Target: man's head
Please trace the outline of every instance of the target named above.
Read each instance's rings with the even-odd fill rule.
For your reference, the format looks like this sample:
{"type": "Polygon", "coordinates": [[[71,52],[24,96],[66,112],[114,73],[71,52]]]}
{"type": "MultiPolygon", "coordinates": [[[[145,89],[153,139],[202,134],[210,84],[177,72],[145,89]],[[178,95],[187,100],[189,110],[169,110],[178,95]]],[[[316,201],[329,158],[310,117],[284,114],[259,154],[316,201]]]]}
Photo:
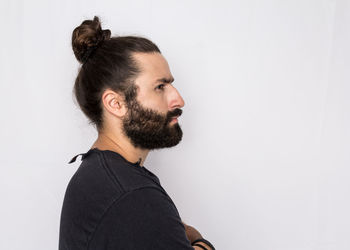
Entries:
{"type": "Polygon", "coordinates": [[[170,72],[169,66],[163,56],[159,53],[134,53],[133,56],[136,61],[140,71],[133,85],[135,96],[126,103],[127,107],[127,112],[125,116],[122,120],[122,128],[126,136],[130,138],[134,146],[149,149],[153,149],[176,146],[182,138],[182,131],[178,123],[176,118],[182,114],[181,108],[184,106],[184,101],[172,83],[174,79],[170,72]]]}
{"type": "Polygon", "coordinates": [[[72,41],[73,49],[78,60],[83,63],[75,83],[74,91],[79,105],[92,124],[96,125],[97,130],[101,131],[108,127],[115,126],[120,127],[121,132],[128,137],[134,146],[146,149],[154,149],[174,146],[179,143],[182,137],[182,132],[180,126],[175,118],[181,115],[184,102],[177,90],[172,84],[173,80],[168,64],[157,46],[147,39],[139,37],[110,37],[110,31],[101,29],[99,20],[96,16],[93,20],[86,20],[73,31],[72,41]]]}

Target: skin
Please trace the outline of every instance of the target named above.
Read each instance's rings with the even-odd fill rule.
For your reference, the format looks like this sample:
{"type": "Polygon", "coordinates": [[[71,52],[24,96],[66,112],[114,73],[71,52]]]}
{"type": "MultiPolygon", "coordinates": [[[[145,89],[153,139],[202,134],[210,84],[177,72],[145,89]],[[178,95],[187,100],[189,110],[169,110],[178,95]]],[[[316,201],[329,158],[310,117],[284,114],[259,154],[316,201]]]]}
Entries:
{"type": "MultiPolygon", "coordinates": [[[[173,78],[168,64],[165,58],[159,53],[133,53],[133,56],[136,60],[142,72],[135,78],[135,84],[139,87],[137,99],[144,107],[150,108],[164,114],[177,108],[182,108],[185,104],[183,99],[177,89],[172,85],[173,78]],[[170,82],[164,82],[156,81],[159,79],[166,79],[170,82]]],[[[141,158],[140,166],[142,167],[150,150],[141,148],[134,147],[129,138],[122,133],[122,120],[126,114],[127,110],[127,105],[125,104],[123,96],[107,88],[102,95],[103,111],[103,128],[98,132],[98,137],[91,148],[97,148],[101,150],[109,150],[117,152],[130,162],[136,162],[141,158]]],[[[186,231],[186,235],[190,242],[202,237],[200,233],[193,227],[188,225],[183,222],[186,231]]],[[[175,118],[169,125],[171,126],[177,122],[175,118]]],[[[205,246],[210,249],[205,243],[199,243],[205,246]]],[[[197,246],[193,249],[200,249],[197,246]]]]}

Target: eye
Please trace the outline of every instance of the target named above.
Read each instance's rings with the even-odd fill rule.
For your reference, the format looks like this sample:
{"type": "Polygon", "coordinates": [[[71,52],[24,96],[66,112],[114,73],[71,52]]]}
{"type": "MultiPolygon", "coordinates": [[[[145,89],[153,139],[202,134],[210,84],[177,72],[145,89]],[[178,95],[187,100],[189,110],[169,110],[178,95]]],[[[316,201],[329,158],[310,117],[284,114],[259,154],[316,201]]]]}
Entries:
{"type": "Polygon", "coordinates": [[[156,89],[158,89],[163,90],[165,86],[165,84],[161,84],[157,86],[156,89]]]}

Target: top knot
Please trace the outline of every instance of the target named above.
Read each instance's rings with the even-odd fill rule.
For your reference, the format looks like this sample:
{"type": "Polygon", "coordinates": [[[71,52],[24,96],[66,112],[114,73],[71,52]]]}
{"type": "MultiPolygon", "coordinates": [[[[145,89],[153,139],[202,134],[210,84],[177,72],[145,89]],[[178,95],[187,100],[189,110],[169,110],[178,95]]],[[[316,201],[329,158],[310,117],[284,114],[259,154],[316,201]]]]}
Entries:
{"type": "Polygon", "coordinates": [[[85,63],[93,51],[100,45],[102,41],[110,39],[111,35],[111,31],[107,29],[102,31],[101,24],[98,16],[94,16],[93,20],[86,20],[82,22],[80,26],[76,27],[73,31],[72,36],[72,46],[75,56],[80,63],[85,63]]]}

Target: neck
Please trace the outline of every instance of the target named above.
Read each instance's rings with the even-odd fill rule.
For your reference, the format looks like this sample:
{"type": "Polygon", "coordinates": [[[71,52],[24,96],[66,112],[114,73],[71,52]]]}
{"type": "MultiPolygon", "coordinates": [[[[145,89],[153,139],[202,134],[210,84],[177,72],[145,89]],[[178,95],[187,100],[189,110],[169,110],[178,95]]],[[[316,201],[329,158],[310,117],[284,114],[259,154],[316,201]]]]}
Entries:
{"type": "Polygon", "coordinates": [[[148,154],[149,150],[137,148],[132,145],[129,139],[122,135],[117,135],[110,133],[104,132],[100,132],[97,139],[91,148],[95,148],[96,147],[101,150],[110,150],[116,152],[122,156],[128,161],[134,163],[140,160],[141,158],[140,164],[138,165],[143,166],[145,160],[148,154]]]}

